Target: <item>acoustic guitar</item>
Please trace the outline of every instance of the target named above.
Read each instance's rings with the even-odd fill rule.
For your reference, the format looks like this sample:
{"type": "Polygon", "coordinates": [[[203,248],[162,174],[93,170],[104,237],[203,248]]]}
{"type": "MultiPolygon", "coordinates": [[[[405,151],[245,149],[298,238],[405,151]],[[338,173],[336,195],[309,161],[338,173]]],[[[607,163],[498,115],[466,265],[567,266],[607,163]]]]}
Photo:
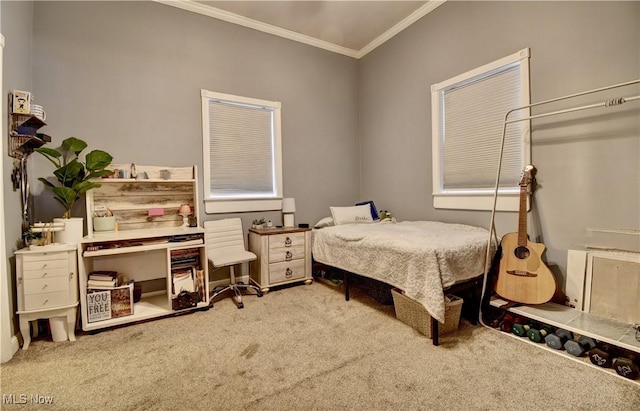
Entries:
{"type": "Polygon", "coordinates": [[[518,232],[504,235],[501,242],[502,254],[499,263],[498,277],[495,286],[496,293],[503,298],[515,302],[527,304],[541,304],[551,300],[556,290],[556,282],[553,274],[541,259],[545,249],[544,244],[531,242],[527,233],[527,217],[526,213],[527,195],[527,186],[533,181],[536,170],[533,165],[529,165],[524,168],[522,177],[519,183],[520,188],[518,232]]]}

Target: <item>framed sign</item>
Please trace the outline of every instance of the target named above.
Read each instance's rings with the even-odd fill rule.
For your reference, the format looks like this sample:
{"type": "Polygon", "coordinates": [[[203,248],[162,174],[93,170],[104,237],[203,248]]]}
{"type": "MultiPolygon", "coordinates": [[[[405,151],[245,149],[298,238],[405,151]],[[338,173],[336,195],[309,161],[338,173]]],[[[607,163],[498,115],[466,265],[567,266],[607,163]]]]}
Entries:
{"type": "Polygon", "coordinates": [[[88,322],[93,322],[111,319],[111,290],[95,290],[87,294],[87,314],[88,322]]]}

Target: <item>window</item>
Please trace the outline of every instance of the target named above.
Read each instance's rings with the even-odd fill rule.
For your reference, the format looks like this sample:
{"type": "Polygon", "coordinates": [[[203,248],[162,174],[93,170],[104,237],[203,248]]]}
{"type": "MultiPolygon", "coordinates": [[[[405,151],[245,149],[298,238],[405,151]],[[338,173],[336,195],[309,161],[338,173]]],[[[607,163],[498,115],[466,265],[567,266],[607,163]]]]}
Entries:
{"type": "Polygon", "coordinates": [[[276,210],[281,208],[282,187],[280,103],[218,93],[201,90],[202,101],[205,211],[209,213],[223,213],[253,211],[276,210]]]}
{"type": "MultiPolygon", "coordinates": [[[[529,48],[512,55],[431,86],[432,102],[433,196],[435,208],[489,210],[493,207],[496,176],[505,117],[508,111],[529,104],[529,48]]],[[[518,184],[523,168],[530,161],[529,132],[529,121],[507,123],[501,173],[497,209],[518,211],[519,189],[518,184]]],[[[509,116],[510,120],[529,116],[529,109],[515,111],[509,116]]]]}

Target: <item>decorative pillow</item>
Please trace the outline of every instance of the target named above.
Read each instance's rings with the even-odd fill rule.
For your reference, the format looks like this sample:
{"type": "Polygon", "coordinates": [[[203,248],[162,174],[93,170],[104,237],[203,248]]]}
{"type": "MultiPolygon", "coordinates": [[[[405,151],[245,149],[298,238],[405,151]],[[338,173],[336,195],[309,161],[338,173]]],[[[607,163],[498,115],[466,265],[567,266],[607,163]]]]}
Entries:
{"type": "Polygon", "coordinates": [[[314,228],[322,228],[332,226],[334,225],[334,222],[332,217],[326,217],[322,219],[315,224],[314,228]]]}
{"type": "Polygon", "coordinates": [[[364,205],[347,207],[330,207],[334,223],[336,225],[352,223],[370,223],[374,221],[371,215],[371,208],[369,204],[364,205]]]}
{"type": "Polygon", "coordinates": [[[376,221],[380,219],[379,216],[377,209],[373,201],[366,201],[362,202],[356,203],[356,206],[363,205],[367,204],[370,205],[371,211],[371,215],[373,220],[376,221]]]}

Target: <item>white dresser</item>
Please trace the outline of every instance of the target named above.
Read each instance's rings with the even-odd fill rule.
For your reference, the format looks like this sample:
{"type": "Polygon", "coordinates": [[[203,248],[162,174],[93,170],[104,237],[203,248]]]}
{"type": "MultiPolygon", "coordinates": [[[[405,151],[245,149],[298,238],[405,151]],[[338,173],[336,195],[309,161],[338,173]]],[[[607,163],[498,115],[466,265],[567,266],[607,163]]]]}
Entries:
{"type": "Polygon", "coordinates": [[[281,285],[301,281],[310,284],[312,280],[311,269],[311,230],[307,228],[290,228],[249,229],[249,250],[257,255],[257,260],[250,263],[250,279],[261,288],[263,292],[268,292],[271,286],[281,285]]]}
{"type": "Polygon", "coordinates": [[[57,245],[53,247],[42,247],[36,250],[22,249],[15,252],[16,258],[16,277],[18,310],[20,330],[24,340],[23,349],[27,349],[31,341],[30,322],[34,320],[61,317],[66,317],[67,332],[70,341],[75,341],[75,334],[76,312],[78,304],[77,248],[73,245],[57,245]]]}

